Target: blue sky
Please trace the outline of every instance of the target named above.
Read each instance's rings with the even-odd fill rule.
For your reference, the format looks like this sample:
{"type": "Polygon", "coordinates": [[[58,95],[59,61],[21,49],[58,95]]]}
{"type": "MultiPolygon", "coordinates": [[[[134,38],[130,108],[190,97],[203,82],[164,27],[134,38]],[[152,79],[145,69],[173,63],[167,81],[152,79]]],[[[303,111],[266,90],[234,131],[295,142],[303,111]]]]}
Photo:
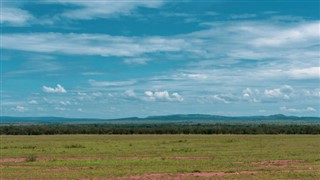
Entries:
{"type": "Polygon", "coordinates": [[[1,1],[1,90],[2,98],[1,103],[2,115],[11,116],[50,116],[112,118],[136,116],[142,117],[156,115],[201,113],[233,116],[282,114],[304,116],[319,116],[320,108],[320,52],[320,40],[319,1],[281,1],[276,0],[260,1],[234,1],[228,0],[202,1],[100,1],[45,0],[41,1],[1,1]]]}

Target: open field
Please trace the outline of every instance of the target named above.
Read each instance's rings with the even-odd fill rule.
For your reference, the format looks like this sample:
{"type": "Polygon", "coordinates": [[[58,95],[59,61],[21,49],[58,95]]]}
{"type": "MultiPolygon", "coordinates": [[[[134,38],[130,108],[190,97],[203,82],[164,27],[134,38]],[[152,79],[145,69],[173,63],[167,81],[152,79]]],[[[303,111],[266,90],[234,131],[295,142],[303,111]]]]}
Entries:
{"type": "Polygon", "coordinates": [[[55,135],[53,136],[1,136],[1,158],[0,162],[1,174],[1,179],[105,179],[182,179],[207,178],[219,179],[223,178],[232,179],[320,179],[320,135],[314,135],[55,135]]]}

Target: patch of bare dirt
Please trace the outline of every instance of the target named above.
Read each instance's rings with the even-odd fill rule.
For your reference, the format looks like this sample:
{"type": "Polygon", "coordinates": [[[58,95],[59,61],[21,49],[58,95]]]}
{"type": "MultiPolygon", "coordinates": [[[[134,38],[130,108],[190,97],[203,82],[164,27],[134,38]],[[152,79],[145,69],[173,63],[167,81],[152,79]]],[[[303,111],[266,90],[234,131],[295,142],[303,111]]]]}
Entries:
{"type": "Polygon", "coordinates": [[[270,161],[264,161],[256,162],[252,162],[253,165],[258,165],[262,167],[278,167],[282,168],[291,166],[297,164],[305,162],[304,160],[272,160],[270,161]]]}
{"type": "Polygon", "coordinates": [[[303,170],[283,170],[279,172],[288,173],[293,172],[297,173],[312,172],[317,172],[317,170],[310,169],[307,169],[303,170]]]}
{"type": "MultiPolygon", "coordinates": [[[[222,177],[230,175],[250,174],[255,174],[262,173],[259,171],[241,171],[239,172],[229,172],[231,173],[225,172],[206,172],[188,173],[182,173],[174,175],[171,175],[166,173],[148,174],[133,176],[127,177],[128,180],[129,179],[143,180],[156,179],[182,179],[196,177],[210,178],[211,177],[222,177]]],[[[124,178],[125,180],[126,178],[126,177],[124,178]]]]}
{"type": "Polygon", "coordinates": [[[160,158],[170,159],[185,160],[197,160],[208,159],[212,159],[212,157],[198,156],[165,156],[160,158]]]}
{"type": "MultiPolygon", "coordinates": [[[[122,179],[127,179],[144,180],[163,179],[172,179],[176,180],[192,178],[197,178],[197,177],[201,178],[205,178],[222,177],[233,175],[243,175],[241,174],[252,175],[257,174],[270,173],[270,171],[241,171],[239,172],[206,172],[186,173],[172,174],[164,173],[160,173],[148,174],[140,175],[125,177],[119,178],[122,179]]],[[[312,172],[318,172],[315,170],[308,169],[310,170],[304,169],[306,170],[289,170],[271,171],[274,173],[288,173],[293,172],[297,173],[312,172]]]]}
{"type": "Polygon", "coordinates": [[[157,174],[149,174],[139,175],[127,177],[122,178],[125,179],[140,180],[156,179],[169,179],[173,177],[168,174],[164,173],[159,173],[157,174]]]}
{"type": "Polygon", "coordinates": [[[7,166],[3,165],[0,165],[0,168],[14,168],[21,169],[19,168],[25,169],[27,168],[32,169],[41,167],[39,166],[25,166],[27,165],[23,166],[17,165],[19,166],[15,165],[5,165],[7,166]]]}
{"type": "Polygon", "coordinates": [[[50,169],[46,169],[42,171],[78,171],[90,169],[94,169],[91,167],[73,167],[61,166],[58,166],[54,167],[50,167],[50,169]]]}
{"type": "Polygon", "coordinates": [[[260,171],[241,171],[239,172],[229,172],[231,173],[225,172],[207,172],[191,173],[187,173],[181,174],[177,177],[185,178],[190,177],[212,177],[217,176],[222,177],[228,175],[232,175],[249,174],[253,174],[251,175],[261,173],[260,171]]]}
{"type": "Polygon", "coordinates": [[[55,160],[68,160],[72,161],[83,160],[101,160],[99,158],[89,157],[76,157],[72,158],[60,158],[55,160]]]}
{"type": "Polygon", "coordinates": [[[5,159],[0,159],[0,163],[7,162],[25,162],[26,160],[26,158],[3,158],[5,159]]]}

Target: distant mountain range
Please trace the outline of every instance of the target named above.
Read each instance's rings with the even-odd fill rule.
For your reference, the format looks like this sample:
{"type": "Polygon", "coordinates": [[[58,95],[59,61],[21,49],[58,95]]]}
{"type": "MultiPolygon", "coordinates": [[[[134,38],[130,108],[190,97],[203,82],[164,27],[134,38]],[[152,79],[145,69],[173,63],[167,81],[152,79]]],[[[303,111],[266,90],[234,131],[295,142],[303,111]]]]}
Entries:
{"type": "Polygon", "coordinates": [[[233,116],[235,117],[227,116],[210,115],[202,114],[175,114],[177,115],[157,116],[150,116],[145,118],[133,117],[124,118],[116,119],[108,119],[86,118],[74,118],[52,117],[17,117],[1,116],[1,124],[34,123],[125,123],[137,123],[141,122],[146,123],[158,122],[156,123],[163,122],[167,123],[172,122],[180,122],[207,123],[232,122],[230,123],[237,122],[286,122],[290,121],[297,122],[314,122],[319,125],[320,121],[320,117],[308,117],[288,116],[281,114],[272,115],[268,116],[233,116]]]}

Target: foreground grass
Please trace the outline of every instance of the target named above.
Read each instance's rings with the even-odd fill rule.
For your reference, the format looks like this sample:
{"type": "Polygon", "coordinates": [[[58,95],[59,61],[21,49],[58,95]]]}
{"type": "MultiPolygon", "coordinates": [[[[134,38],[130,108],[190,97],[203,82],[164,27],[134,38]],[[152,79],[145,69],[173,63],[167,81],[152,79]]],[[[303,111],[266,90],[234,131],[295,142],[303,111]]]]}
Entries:
{"type": "MultiPolygon", "coordinates": [[[[1,179],[59,179],[64,178],[71,179],[94,178],[102,179],[109,178],[127,178],[138,175],[163,173],[167,175],[166,178],[178,176],[179,174],[209,172],[225,172],[227,178],[248,179],[320,179],[320,136],[316,135],[56,135],[54,136],[1,136],[1,159],[0,163],[1,173],[1,179]],[[238,173],[249,171],[254,173],[238,173]]],[[[211,178],[222,178],[217,176],[211,178]]]]}

